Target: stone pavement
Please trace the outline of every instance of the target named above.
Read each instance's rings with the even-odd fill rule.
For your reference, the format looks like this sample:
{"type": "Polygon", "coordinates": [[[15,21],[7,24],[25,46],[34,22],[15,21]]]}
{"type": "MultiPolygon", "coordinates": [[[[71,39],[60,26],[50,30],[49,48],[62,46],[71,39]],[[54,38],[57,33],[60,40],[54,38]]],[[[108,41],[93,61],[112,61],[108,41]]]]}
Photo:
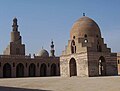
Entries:
{"type": "Polygon", "coordinates": [[[107,77],[73,77],[69,78],[53,77],[41,77],[25,78],[1,78],[0,81],[0,91],[120,91],[120,76],[109,76],[107,77]]]}

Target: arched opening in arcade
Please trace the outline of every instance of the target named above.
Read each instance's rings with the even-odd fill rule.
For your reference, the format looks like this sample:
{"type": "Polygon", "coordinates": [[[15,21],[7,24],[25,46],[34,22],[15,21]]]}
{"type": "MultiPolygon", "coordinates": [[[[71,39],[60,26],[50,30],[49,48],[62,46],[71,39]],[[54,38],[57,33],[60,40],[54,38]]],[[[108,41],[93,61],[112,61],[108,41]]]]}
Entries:
{"type": "Polygon", "coordinates": [[[99,75],[100,76],[105,76],[106,74],[106,62],[104,57],[102,55],[99,59],[99,73],[98,71],[99,75]]]}
{"type": "Polygon", "coordinates": [[[35,73],[36,69],[35,64],[31,63],[29,67],[29,75],[30,77],[34,77],[36,73],[36,71],[35,73]]]}
{"type": "Polygon", "coordinates": [[[42,63],[44,64],[41,64],[40,71],[40,75],[41,77],[45,77],[47,74],[46,75],[47,69],[47,68],[46,64],[42,63]]]}
{"type": "Polygon", "coordinates": [[[24,77],[24,65],[21,63],[20,62],[17,66],[16,71],[16,77],[24,77]]]}
{"type": "Polygon", "coordinates": [[[3,69],[3,77],[6,78],[10,78],[11,76],[11,65],[9,63],[5,63],[7,64],[4,64],[3,69]]]}
{"type": "Polygon", "coordinates": [[[73,58],[72,57],[69,63],[70,73],[70,77],[73,76],[77,76],[77,71],[76,62],[77,61],[73,58]]]}
{"type": "Polygon", "coordinates": [[[53,63],[51,66],[51,76],[56,76],[58,74],[56,73],[57,71],[56,72],[57,67],[56,69],[56,64],[53,63]]]}

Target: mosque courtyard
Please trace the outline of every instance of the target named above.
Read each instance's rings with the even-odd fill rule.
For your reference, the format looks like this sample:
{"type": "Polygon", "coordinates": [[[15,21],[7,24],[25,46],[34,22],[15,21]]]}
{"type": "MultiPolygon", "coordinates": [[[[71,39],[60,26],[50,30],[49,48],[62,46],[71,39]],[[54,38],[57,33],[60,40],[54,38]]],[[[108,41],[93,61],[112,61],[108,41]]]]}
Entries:
{"type": "Polygon", "coordinates": [[[41,77],[25,78],[1,78],[0,81],[0,91],[120,91],[120,76],[109,76],[107,77],[73,77],[69,78],[53,77],[41,77]]]}

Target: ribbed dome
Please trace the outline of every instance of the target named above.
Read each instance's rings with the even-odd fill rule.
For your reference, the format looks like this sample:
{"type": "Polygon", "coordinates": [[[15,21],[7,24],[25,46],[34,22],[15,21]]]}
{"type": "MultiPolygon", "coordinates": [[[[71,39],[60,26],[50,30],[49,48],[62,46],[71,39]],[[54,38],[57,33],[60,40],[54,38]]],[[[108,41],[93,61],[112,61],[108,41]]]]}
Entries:
{"type": "Polygon", "coordinates": [[[101,37],[101,34],[100,29],[96,22],[90,18],[85,16],[84,16],[78,20],[74,23],[70,33],[70,38],[73,39],[73,37],[76,38],[84,37],[85,35],[93,37],[97,37],[95,36],[101,37]]]}
{"type": "Polygon", "coordinates": [[[45,57],[49,57],[49,52],[48,54],[47,50],[43,49],[38,53],[38,56],[45,57]]]}

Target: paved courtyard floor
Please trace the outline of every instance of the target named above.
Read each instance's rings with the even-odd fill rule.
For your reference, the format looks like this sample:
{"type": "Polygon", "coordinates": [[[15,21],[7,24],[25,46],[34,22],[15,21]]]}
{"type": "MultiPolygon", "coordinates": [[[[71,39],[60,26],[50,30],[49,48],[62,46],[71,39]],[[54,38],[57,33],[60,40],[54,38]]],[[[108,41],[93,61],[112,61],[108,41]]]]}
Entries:
{"type": "Polygon", "coordinates": [[[69,78],[53,77],[45,77],[39,78],[41,77],[25,78],[1,78],[0,81],[0,91],[120,91],[120,76],[110,76],[108,77],[73,77],[69,78]]]}

